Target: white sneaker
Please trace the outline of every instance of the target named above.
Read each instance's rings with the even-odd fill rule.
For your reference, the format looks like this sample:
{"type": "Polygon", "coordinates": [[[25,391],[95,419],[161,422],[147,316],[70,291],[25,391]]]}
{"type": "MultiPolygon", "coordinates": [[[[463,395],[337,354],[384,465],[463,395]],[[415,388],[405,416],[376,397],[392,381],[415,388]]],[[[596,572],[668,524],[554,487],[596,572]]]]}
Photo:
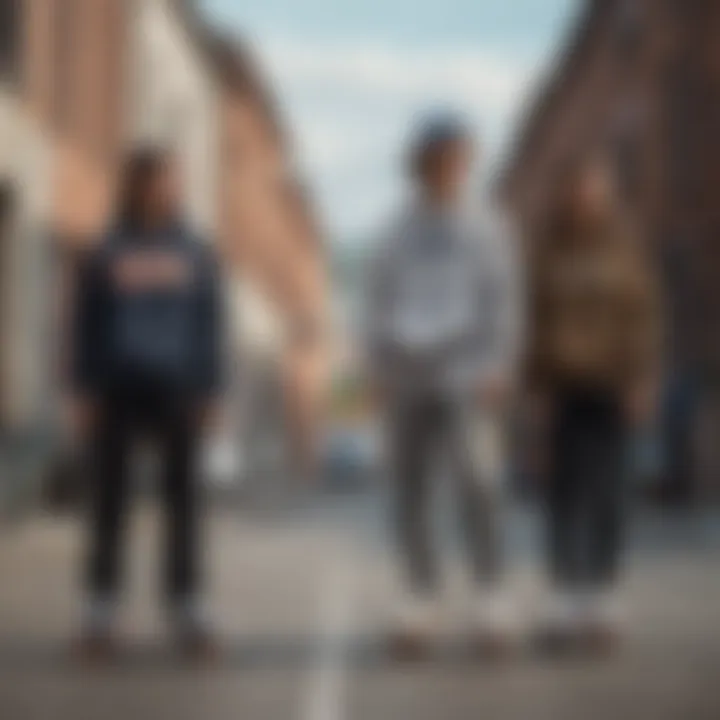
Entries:
{"type": "Polygon", "coordinates": [[[554,594],[548,604],[542,622],[544,634],[551,637],[562,637],[571,636],[582,631],[587,615],[587,607],[586,598],[582,593],[565,591],[554,594]]]}
{"type": "Polygon", "coordinates": [[[85,635],[101,636],[108,635],[113,631],[116,617],[117,603],[112,597],[98,597],[88,598],[82,610],[81,626],[85,635]]]}
{"type": "Polygon", "coordinates": [[[440,625],[438,607],[434,598],[411,595],[402,600],[394,614],[392,630],[392,637],[393,643],[399,650],[418,651],[424,650],[435,638],[440,625]]]}
{"type": "Polygon", "coordinates": [[[497,644],[507,647],[517,644],[520,640],[524,629],[520,611],[516,600],[504,591],[497,590],[484,593],[476,600],[473,610],[471,621],[471,631],[475,640],[497,644]]]}
{"type": "Polygon", "coordinates": [[[610,590],[606,590],[593,594],[588,598],[586,607],[585,620],[589,627],[615,635],[621,634],[626,628],[628,621],[628,609],[617,592],[610,590]]]}
{"type": "Polygon", "coordinates": [[[80,635],[74,650],[81,662],[104,662],[114,658],[118,650],[115,635],[115,626],[116,604],[113,599],[96,597],[88,600],[82,611],[80,635]]]}
{"type": "Polygon", "coordinates": [[[172,604],[170,611],[170,621],[175,632],[180,637],[192,637],[209,635],[211,628],[210,616],[206,606],[201,602],[194,598],[186,598],[177,601],[172,604]]]}

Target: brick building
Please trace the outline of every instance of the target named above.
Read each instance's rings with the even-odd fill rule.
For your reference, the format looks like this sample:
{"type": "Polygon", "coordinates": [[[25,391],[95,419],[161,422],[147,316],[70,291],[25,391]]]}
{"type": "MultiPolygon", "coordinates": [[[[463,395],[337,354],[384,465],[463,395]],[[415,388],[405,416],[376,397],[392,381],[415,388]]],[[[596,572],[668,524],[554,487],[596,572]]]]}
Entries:
{"type": "Polygon", "coordinates": [[[39,121],[27,104],[27,71],[38,58],[40,44],[35,33],[24,23],[17,3],[1,2],[0,7],[0,331],[4,340],[0,345],[0,427],[10,434],[33,423],[40,412],[43,374],[41,346],[45,313],[43,291],[50,249],[45,233],[46,224],[51,213],[51,144],[39,121]]]}
{"type": "Polygon", "coordinates": [[[585,3],[549,81],[530,110],[507,173],[505,190],[530,232],[547,205],[553,173],[566,154],[580,147],[604,148],[619,170],[623,198],[655,256],[664,281],[668,322],[668,408],[665,437],[667,490],[678,498],[720,496],[718,442],[714,439],[720,418],[720,343],[716,329],[720,316],[720,294],[716,258],[720,232],[718,110],[720,106],[720,60],[716,40],[720,19],[720,5],[699,0],[592,0],[585,3]]]}
{"type": "Polygon", "coordinates": [[[219,149],[219,114],[221,99],[221,86],[214,72],[204,44],[196,33],[195,19],[187,3],[176,0],[124,0],[131,9],[131,29],[129,34],[127,55],[129,62],[126,103],[124,109],[128,145],[153,144],[172,149],[177,156],[185,192],[188,220],[208,238],[213,238],[218,228],[217,208],[219,149]]]}
{"type": "Polygon", "coordinates": [[[236,39],[211,31],[207,42],[223,85],[221,112],[221,153],[219,207],[219,239],[233,269],[244,316],[243,360],[247,374],[245,382],[262,384],[271,373],[280,387],[283,407],[280,411],[292,466],[312,464],[318,434],[326,374],[325,316],[328,297],[324,251],[319,230],[313,218],[310,201],[294,177],[291,169],[292,146],[280,123],[275,103],[249,50],[236,39]]]}
{"type": "MultiPolygon", "coordinates": [[[[72,261],[76,250],[97,239],[111,217],[122,159],[129,146],[140,140],[160,141],[178,149],[185,171],[185,186],[191,218],[224,253],[234,289],[228,296],[242,303],[249,293],[271,343],[280,383],[289,373],[293,392],[284,394],[283,420],[288,406],[316,405],[320,387],[306,371],[293,375],[302,354],[290,328],[320,324],[324,305],[322,252],[305,203],[299,201],[289,169],[290,146],[261,78],[234,43],[222,40],[208,27],[193,0],[0,0],[0,238],[0,280],[2,337],[12,337],[0,354],[0,408],[18,426],[48,415],[48,392],[58,385],[47,329],[64,327],[64,310],[71,295],[72,261]],[[59,283],[49,282],[45,274],[52,265],[61,268],[59,283]]],[[[246,336],[253,323],[236,323],[246,336]]],[[[252,345],[251,337],[237,345],[252,345]]]]}

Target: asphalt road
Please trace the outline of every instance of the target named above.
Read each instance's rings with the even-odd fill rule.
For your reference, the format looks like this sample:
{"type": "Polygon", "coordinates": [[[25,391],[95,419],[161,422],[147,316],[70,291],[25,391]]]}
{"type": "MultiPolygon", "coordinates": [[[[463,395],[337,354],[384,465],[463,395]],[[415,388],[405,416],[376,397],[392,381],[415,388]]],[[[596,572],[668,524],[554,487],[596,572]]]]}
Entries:
{"type": "MultiPolygon", "coordinates": [[[[108,668],[86,668],[73,663],[68,652],[80,604],[76,590],[83,535],[77,520],[35,517],[0,532],[0,719],[5,720],[240,720],[459,720],[486,719],[619,720],[716,720],[720,713],[720,523],[715,517],[681,521],[651,516],[638,519],[625,592],[634,616],[623,654],[612,660],[550,660],[530,651],[504,664],[486,664],[463,651],[463,618],[469,594],[454,553],[448,549],[447,587],[443,598],[445,639],[436,656],[416,665],[392,662],[382,650],[383,629],[394,597],[390,557],[376,503],[361,497],[316,504],[315,509],[275,514],[216,509],[209,524],[210,602],[223,644],[223,657],[214,667],[185,667],[174,655],[155,598],[160,528],[152,510],[139,511],[133,527],[122,621],[128,646],[120,663],[108,668]]],[[[510,582],[530,614],[545,592],[533,549],[536,535],[532,520],[517,516],[511,522],[512,556],[510,582]]]]}

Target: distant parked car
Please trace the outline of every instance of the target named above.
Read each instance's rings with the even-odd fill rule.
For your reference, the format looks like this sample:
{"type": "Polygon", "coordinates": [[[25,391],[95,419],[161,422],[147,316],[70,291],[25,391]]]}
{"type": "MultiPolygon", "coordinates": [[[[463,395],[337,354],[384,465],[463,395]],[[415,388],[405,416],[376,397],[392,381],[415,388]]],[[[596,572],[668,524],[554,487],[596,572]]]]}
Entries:
{"type": "Polygon", "coordinates": [[[329,489],[345,491],[358,489],[371,482],[378,468],[379,446],[377,430],[371,425],[358,426],[336,427],[330,431],[324,443],[323,462],[324,478],[329,489]]]}

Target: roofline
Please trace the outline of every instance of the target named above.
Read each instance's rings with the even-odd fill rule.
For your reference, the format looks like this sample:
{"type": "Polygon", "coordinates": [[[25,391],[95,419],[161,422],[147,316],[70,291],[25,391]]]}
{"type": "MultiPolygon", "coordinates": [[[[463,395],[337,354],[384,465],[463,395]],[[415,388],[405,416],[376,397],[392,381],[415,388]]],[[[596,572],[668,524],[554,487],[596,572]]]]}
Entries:
{"type": "Polygon", "coordinates": [[[516,140],[501,173],[500,184],[506,186],[512,183],[512,179],[532,149],[538,136],[550,121],[550,117],[554,112],[563,89],[579,69],[581,62],[588,50],[590,41],[597,29],[597,22],[606,8],[603,2],[588,0],[576,19],[571,25],[562,44],[562,50],[546,80],[541,86],[528,106],[532,109],[516,134],[516,140]]]}
{"type": "Polygon", "coordinates": [[[268,89],[268,85],[262,77],[252,49],[242,36],[236,33],[231,33],[212,24],[200,10],[198,0],[173,0],[184,28],[189,38],[200,52],[208,70],[223,89],[236,96],[250,99],[259,105],[269,124],[272,128],[281,144],[287,145],[287,134],[283,126],[275,97],[268,89]]]}

